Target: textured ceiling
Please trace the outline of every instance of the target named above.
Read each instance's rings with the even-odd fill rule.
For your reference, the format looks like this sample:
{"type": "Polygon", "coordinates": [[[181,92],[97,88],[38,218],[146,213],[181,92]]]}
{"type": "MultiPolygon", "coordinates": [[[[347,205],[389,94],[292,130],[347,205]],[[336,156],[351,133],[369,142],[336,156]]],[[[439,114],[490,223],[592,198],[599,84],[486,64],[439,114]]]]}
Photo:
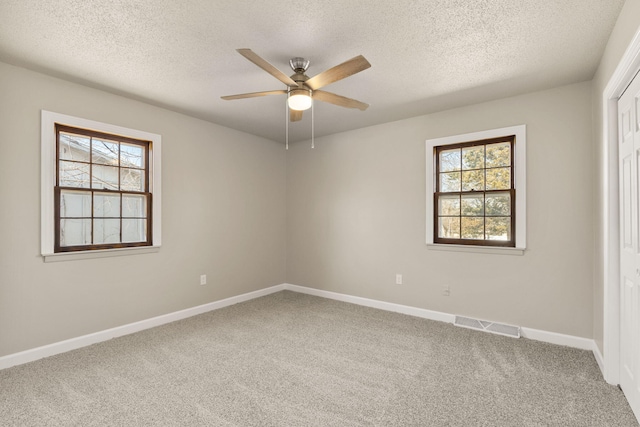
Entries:
{"type": "MultiPolygon", "coordinates": [[[[371,104],[365,112],[317,102],[315,109],[315,132],[319,136],[570,83],[588,80],[592,77],[624,0],[360,0],[273,1],[248,0],[0,0],[0,60],[124,95],[278,141],[285,140],[285,107],[283,95],[230,101],[220,100],[222,95],[286,88],[283,84],[238,54],[236,48],[249,48],[287,74],[291,74],[288,59],[299,55],[310,60],[309,77],[362,53],[373,67],[323,89],[371,104]]],[[[310,113],[289,128],[292,141],[310,138],[310,113]]]]}

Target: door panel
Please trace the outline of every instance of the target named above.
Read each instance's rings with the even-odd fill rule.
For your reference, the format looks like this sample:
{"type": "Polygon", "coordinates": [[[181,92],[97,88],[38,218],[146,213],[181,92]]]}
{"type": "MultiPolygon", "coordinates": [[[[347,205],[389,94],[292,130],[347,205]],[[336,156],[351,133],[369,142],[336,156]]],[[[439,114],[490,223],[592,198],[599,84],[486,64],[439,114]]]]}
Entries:
{"type": "Polygon", "coordinates": [[[618,102],[619,165],[620,171],[620,267],[621,271],[620,292],[620,360],[621,364],[620,385],[636,415],[640,420],[640,243],[640,172],[640,77],[636,77],[618,102]]]}
{"type": "Polygon", "coordinates": [[[622,251],[629,252],[633,251],[632,208],[632,187],[631,183],[632,179],[632,172],[631,157],[628,156],[622,159],[622,176],[621,189],[622,195],[621,199],[622,203],[622,207],[621,211],[623,217],[621,222],[623,238],[621,240],[623,244],[622,251]]]}
{"type": "Polygon", "coordinates": [[[625,338],[621,344],[622,365],[624,372],[623,374],[629,378],[631,382],[635,382],[635,370],[632,345],[633,344],[632,340],[627,339],[632,335],[633,315],[633,305],[634,301],[633,294],[636,287],[634,281],[626,277],[625,276],[622,292],[622,301],[624,305],[622,308],[622,329],[621,333],[625,338]]]}

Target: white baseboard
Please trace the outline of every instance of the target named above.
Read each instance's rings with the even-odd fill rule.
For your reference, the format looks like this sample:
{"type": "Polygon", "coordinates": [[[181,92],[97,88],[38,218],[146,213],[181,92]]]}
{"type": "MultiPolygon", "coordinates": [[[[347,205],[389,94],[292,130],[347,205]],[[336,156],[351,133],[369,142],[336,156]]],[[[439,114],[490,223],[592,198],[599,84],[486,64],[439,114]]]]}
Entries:
{"type": "Polygon", "coordinates": [[[447,313],[440,312],[387,302],[360,297],[352,296],[344,294],[296,285],[288,284],[284,284],[284,289],[292,291],[317,296],[344,302],[352,303],[358,305],[370,307],[388,311],[395,312],[442,322],[453,323],[455,316],[447,313]]]}
{"type": "MultiPolygon", "coordinates": [[[[285,283],[267,288],[194,307],[121,326],[20,352],[0,357],[0,370],[83,347],[179,320],[264,296],[284,290],[292,291],[384,310],[447,323],[454,323],[455,315],[447,313],[349,295],[285,283]]],[[[592,351],[601,370],[604,366],[602,356],[593,340],[584,338],[527,328],[521,328],[522,336],[529,339],[592,351]]]]}
{"type": "Polygon", "coordinates": [[[0,370],[69,351],[140,331],[176,321],[260,297],[284,290],[285,285],[277,285],[271,287],[186,309],[113,328],[54,343],[28,350],[0,357],[0,370]]]}
{"type": "MultiPolygon", "coordinates": [[[[604,377],[604,358],[597,345],[594,340],[592,351],[596,360],[597,363],[604,377]]],[[[616,385],[618,384],[613,384],[616,385]]]]}
{"type": "MultiPolygon", "coordinates": [[[[293,291],[322,297],[356,304],[410,315],[423,318],[450,323],[454,323],[455,315],[447,313],[418,308],[348,295],[290,284],[284,284],[284,289],[293,291]]],[[[595,350],[597,347],[594,340],[585,338],[522,327],[521,327],[521,333],[523,337],[534,340],[586,350],[593,350],[597,361],[600,356],[598,363],[602,370],[602,356],[595,355],[595,350]]]]}
{"type": "Polygon", "coordinates": [[[595,343],[592,339],[585,338],[568,335],[546,331],[523,327],[521,327],[521,333],[524,338],[554,344],[585,350],[593,350],[595,343]]]}

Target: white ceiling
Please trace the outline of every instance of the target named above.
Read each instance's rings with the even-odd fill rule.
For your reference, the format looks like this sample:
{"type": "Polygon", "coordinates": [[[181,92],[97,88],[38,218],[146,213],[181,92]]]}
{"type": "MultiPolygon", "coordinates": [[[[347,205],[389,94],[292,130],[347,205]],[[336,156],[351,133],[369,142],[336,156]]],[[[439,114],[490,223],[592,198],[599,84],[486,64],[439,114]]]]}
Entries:
{"type": "MultiPolygon", "coordinates": [[[[144,101],[278,141],[285,139],[285,110],[284,95],[229,101],[219,99],[223,95],[286,88],[283,84],[238,54],[236,48],[249,48],[290,76],[289,59],[299,55],[310,60],[309,77],[362,53],[373,67],[323,89],[371,104],[365,112],[318,102],[315,108],[315,133],[320,136],[479,102],[591,79],[624,0],[318,0],[314,1],[241,0],[0,0],[0,60],[144,101]]],[[[311,124],[309,113],[302,121],[290,125],[291,140],[309,139],[311,124]]]]}

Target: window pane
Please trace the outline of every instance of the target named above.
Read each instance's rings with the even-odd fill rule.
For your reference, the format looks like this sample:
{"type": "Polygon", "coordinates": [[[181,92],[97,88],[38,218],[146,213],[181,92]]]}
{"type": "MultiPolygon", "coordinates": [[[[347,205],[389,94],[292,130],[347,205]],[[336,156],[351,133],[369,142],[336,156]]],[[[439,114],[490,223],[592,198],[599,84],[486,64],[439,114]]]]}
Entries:
{"type": "Polygon", "coordinates": [[[121,191],[145,191],[144,172],[143,170],[131,169],[124,168],[120,170],[121,174],[121,191]]]}
{"type": "Polygon", "coordinates": [[[511,189],[511,181],[510,168],[496,168],[492,169],[486,169],[486,189],[488,190],[511,189]]]}
{"type": "Polygon", "coordinates": [[[70,134],[61,132],[59,135],[59,160],[70,160],[86,162],[90,162],[90,138],[85,136],[70,134]]]}
{"type": "Polygon", "coordinates": [[[118,142],[106,140],[105,139],[93,138],[92,149],[92,162],[101,164],[117,166],[119,157],[119,146],[118,142]]]}
{"type": "Polygon", "coordinates": [[[460,216],[460,198],[459,194],[454,196],[438,196],[438,209],[439,215],[446,216],[460,216]]]}
{"type": "Polygon", "coordinates": [[[511,240],[511,217],[486,217],[486,240],[501,240],[506,241],[511,240]]]}
{"type": "Polygon", "coordinates": [[[123,195],[122,200],[122,217],[129,217],[146,218],[147,206],[147,196],[143,195],[123,195]]]}
{"type": "Polygon", "coordinates": [[[507,216],[511,215],[511,196],[509,192],[501,192],[499,193],[494,193],[486,194],[486,216],[507,216]]]}
{"type": "Polygon", "coordinates": [[[118,190],[118,174],[119,168],[111,166],[94,165],[92,169],[93,176],[92,177],[92,188],[101,189],[103,188],[106,189],[118,190]]]}
{"type": "Polygon", "coordinates": [[[484,199],[483,195],[463,195],[461,203],[461,211],[463,216],[484,216],[484,199]]]}
{"type": "Polygon", "coordinates": [[[485,167],[484,156],[484,147],[483,145],[477,146],[462,148],[462,170],[477,169],[481,169],[485,167]]]}
{"type": "Polygon", "coordinates": [[[146,242],[146,220],[142,219],[122,219],[122,226],[123,227],[122,234],[122,241],[127,243],[138,242],[146,242]]]}
{"type": "Polygon", "coordinates": [[[63,187],[70,187],[89,188],[89,166],[88,164],[65,161],[59,161],[59,185],[63,187]]]}
{"type": "Polygon", "coordinates": [[[482,217],[478,218],[474,217],[461,217],[461,239],[484,239],[484,218],[482,217]]]}
{"type": "Polygon", "coordinates": [[[113,243],[120,243],[120,219],[109,219],[95,218],[94,221],[94,237],[93,242],[94,244],[113,243]]]}
{"type": "Polygon", "coordinates": [[[473,170],[471,171],[462,171],[462,191],[484,191],[484,170],[473,170]]]}
{"type": "Polygon", "coordinates": [[[486,146],[486,167],[491,168],[511,165],[511,146],[509,142],[501,143],[490,144],[486,146]]]}
{"type": "Polygon", "coordinates": [[[91,217],[91,192],[61,190],[60,195],[60,217],[91,217]]]}
{"type": "Polygon", "coordinates": [[[440,192],[455,192],[460,191],[460,172],[451,172],[447,173],[440,173],[440,192]]]}
{"type": "Polygon", "coordinates": [[[439,217],[438,220],[439,220],[438,237],[445,238],[460,239],[460,217],[439,217]]]}
{"type": "Polygon", "coordinates": [[[123,143],[121,143],[120,148],[120,165],[123,167],[144,168],[144,153],[145,151],[143,147],[138,145],[123,143]]]}
{"type": "Polygon", "coordinates": [[[460,149],[454,149],[452,150],[443,150],[440,152],[439,167],[440,172],[456,171],[461,169],[461,154],[460,149]]]}
{"type": "Polygon", "coordinates": [[[91,219],[61,219],[60,224],[60,246],[64,247],[67,246],[74,246],[91,244],[91,219]]]}
{"type": "Polygon", "coordinates": [[[94,193],[94,217],[120,217],[120,194],[113,195],[101,193],[94,193]]]}

